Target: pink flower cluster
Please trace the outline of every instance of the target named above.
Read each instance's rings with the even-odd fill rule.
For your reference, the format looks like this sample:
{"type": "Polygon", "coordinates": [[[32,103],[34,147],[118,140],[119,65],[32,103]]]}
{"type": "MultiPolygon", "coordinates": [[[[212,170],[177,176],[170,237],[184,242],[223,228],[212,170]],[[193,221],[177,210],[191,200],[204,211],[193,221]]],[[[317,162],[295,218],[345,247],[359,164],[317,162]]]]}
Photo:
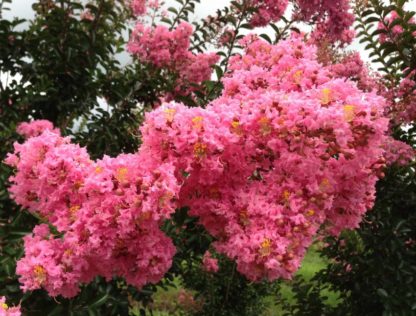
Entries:
{"type": "Polygon", "coordinates": [[[159,0],[131,0],[130,5],[131,8],[134,15],[138,17],[142,16],[146,14],[147,8],[149,8],[157,10],[160,6],[159,0]]]}
{"type": "Polygon", "coordinates": [[[353,81],[356,82],[358,87],[362,90],[366,91],[377,90],[379,85],[377,81],[370,74],[368,68],[364,64],[359,53],[355,52],[356,53],[351,53],[342,58],[339,63],[330,66],[331,72],[333,72],[334,76],[340,78],[348,78],[353,81]]]}
{"type": "Polygon", "coordinates": [[[335,79],[329,68],[322,67],[316,60],[315,47],[307,45],[298,37],[274,46],[257,39],[249,45],[244,56],[233,58],[230,67],[232,74],[223,80],[225,89],[222,97],[215,101],[206,109],[189,109],[179,104],[171,103],[149,114],[142,130],[144,139],[141,151],[147,151],[156,159],[173,162],[177,170],[183,170],[182,185],[179,203],[190,207],[190,214],[199,217],[201,223],[216,239],[215,250],[237,261],[239,271],[252,280],[287,278],[296,270],[319,228],[324,225],[327,231],[336,234],[345,228],[356,228],[366,210],[371,207],[374,200],[375,184],[385,165],[384,150],[380,147],[389,139],[386,135],[388,121],[383,117],[385,100],[374,93],[364,93],[351,82],[341,79],[335,79]]]}
{"type": "Polygon", "coordinates": [[[42,135],[28,139],[23,145],[15,144],[15,153],[7,157],[6,162],[17,169],[16,176],[11,178],[13,185],[9,191],[17,202],[56,228],[53,234],[45,223],[36,227],[33,234],[25,237],[25,256],[17,263],[17,271],[24,290],[46,289],[52,296],[61,295],[68,297],[76,295],[79,289],[79,284],[89,282],[97,275],[110,279],[114,276],[123,276],[130,284],[140,287],[149,282],[157,283],[170,267],[175,250],[171,240],[162,233],[159,228],[161,221],[169,217],[175,210],[174,200],[178,197],[179,189],[171,163],[154,164],[150,157],[143,157],[136,155],[121,155],[116,158],[105,157],[97,162],[91,160],[84,148],[71,144],[69,139],[62,137],[57,133],[46,130],[42,135]]]}
{"type": "Polygon", "coordinates": [[[218,261],[217,259],[212,257],[212,254],[208,251],[204,254],[203,259],[203,265],[204,269],[208,272],[216,272],[219,270],[218,261]]]}
{"type": "Polygon", "coordinates": [[[396,120],[403,122],[411,122],[416,120],[416,80],[415,82],[416,77],[416,73],[414,70],[408,77],[402,80],[397,90],[397,96],[400,101],[395,103],[394,110],[396,120]],[[411,79],[411,76],[414,76],[415,79],[411,79]]]}
{"type": "Polygon", "coordinates": [[[24,122],[20,123],[17,127],[17,133],[21,135],[26,138],[37,136],[41,134],[46,130],[54,131],[57,132],[53,125],[50,121],[46,120],[34,120],[36,121],[28,122],[24,122]]]}
{"type": "Polygon", "coordinates": [[[389,107],[388,111],[390,116],[395,124],[404,124],[415,121],[416,119],[416,71],[412,71],[406,78],[402,79],[398,85],[391,87],[379,86],[380,93],[387,99],[389,103],[389,107]]]}
{"type": "Polygon", "coordinates": [[[415,158],[415,150],[411,147],[405,143],[392,139],[391,139],[386,142],[385,146],[386,150],[385,158],[390,164],[407,165],[411,160],[415,158]]]}
{"type": "MultiPolygon", "coordinates": [[[[385,33],[381,33],[379,37],[381,43],[394,41],[392,42],[394,42],[398,40],[403,32],[403,27],[399,24],[397,24],[392,27],[391,27],[396,20],[400,18],[400,17],[396,11],[392,11],[389,15],[385,17],[384,23],[379,21],[378,25],[378,29],[381,30],[386,30],[387,34],[385,33]],[[388,28],[384,25],[388,25],[388,28]]],[[[413,16],[407,23],[410,25],[411,24],[416,24],[416,20],[413,16]]],[[[416,30],[412,35],[416,36],[416,30]]]]}
{"type": "MultiPolygon", "coordinates": [[[[298,9],[294,14],[295,20],[316,24],[316,28],[312,35],[318,43],[324,38],[331,42],[340,41],[343,43],[347,43],[351,42],[354,36],[354,32],[351,28],[354,21],[354,16],[351,12],[350,4],[350,0],[293,0],[294,5],[298,9]]],[[[265,26],[272,22],[278,22],[285,12],[288,6],[289,0],[252,0],[249,5],[257,10],[250,21],[253,26],[265,26]]]]}
{"type": "MultiPolygon", "coordinates": [[[[236,261],[238,271],[251,280],[291,278],[319,230],[336,235],[342,230],[356,228],[365,212],[374,204],[376,180],[383,175],[387,144],[392,141],[387,135],[388,121],[384,116],[386,100],[373,92],[362,92],[353,81],[338,76],[317,61],[316,49],[297,36],[273,46],[251,36],[244,55],[233,57],[230,64],[231,73],[223,79],[224,94],[205,108],[188,108],[182,104],[168,103],[147,114],[142,130],[143,144],[136,154],[91,161],[84,149],[70,143],[68,139],[49,131],[15,146],[15,154],[8,156],[7,163],[17,168],[10,190],[16,202],[36,213],[56,227],[63,238],[55,238],[43,224],[36,229],[33,235],[25,238],[26,255],[17,265],[24,289],[46,288],[51,295],[75,296],[80,282],[88,282],[97,274],[109,279],[114,275],[124,276],[130,284],[138,286],[159,280],[169,267],[174,251],[172,243],[159,229],[160,221],[169,217],[177,207],[189,206],[191,212],[215,239],[212,248],[236,261]]],[[[205,266],[213,271],[218,268],[209,253],[204,256],[205,266]]]]}
{"type": "Polygon", "coordinates": [[[11,307],[6,304],[6,299],[3,295],[3,297],[0,297],[0,316],[20,316],[21,314],[20,307],[11,307]]]}
{"type": "Polygon", "coordinates": [[[214,53],[205,53],[195,54],[190,51],[190,37],[193,31],[193,27],[189,23],[183,22],[178,25],[174,30],[170,30],[166,27],[162,25],[154,27],[148,27],[139,22],[136,25],[128,45],[128,51],[132,54],[138,57],[140,61],[152,64],[159,68],[165,69],[176,74],[178,78],[176,85],[176,93],[181,94],[187,94],[194,89],[192,85],[199,84],[204,81],[210,79],[212,71],[212,66],[219,60],[219,56],[214,53]]]}
{"type": "Polygon", "coordinates": [[[252,18],[250,22],[254,26],[267,26],[271,22],[278,22],[285,12],[288,5],[288,0],[252,0],[251,5],[257,9],[257,11],[252,18]]]}
{"type": "Polygon", "coordinates": [[[344,43],[348,43],[352,41],[354,33],[351,29],[354,19],[354,15],[350,12],[351,10],[349,0],[294,0],[299,9],[296,13],[297,18],[304,21],[312,21],[317,26],[312,36],[319,42],[323,37],[331,42],[340,41],[344,43]]]}
{"type": "Polygon", "coordinates": [[[218,40],[218,44],[221,46],[225,46],[230,44],[234,38],[235,36],[235,31],[231,29],[227,28],[225,29],[224,29],[222,34],[221,35],[218,40]]]}
{"type": "Polygon", "coordinates": [[[130,5],[134,15],[137,16],[141,16],[145,14],[146,12],[146,0],[132,0],[130,5]]]}

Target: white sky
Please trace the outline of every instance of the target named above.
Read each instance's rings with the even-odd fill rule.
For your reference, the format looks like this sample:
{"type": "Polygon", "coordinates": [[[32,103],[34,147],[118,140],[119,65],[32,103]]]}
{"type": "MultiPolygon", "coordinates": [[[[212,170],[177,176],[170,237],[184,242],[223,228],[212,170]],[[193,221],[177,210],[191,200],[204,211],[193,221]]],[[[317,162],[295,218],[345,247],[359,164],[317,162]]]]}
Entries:
{"type": "MultiPolygon", "coordinates": [[[[33,12],[31,6],[36,1],[32,0],[12,0],[12,4],[7,6],[11,8],[11,11],[5,11],[4,18],[10,18],[14,16],[18,16],[22,18],[29,18],[33,17],[33,12]]],[[[215,13],[215,10],[223,7],[230,3],[230,0],[201,0],[201,4],[197,6],[196,11],[196,15],[203,17],[215,13]]],[[[175,3],[177,4],[177,2],[173,0],[167,0],[166,3],[168,7],[175,3]]]]}
{"type": "MultiPolygon", "coordinates": [[[[31,19],[33,16],[32,4],[36,1],[32,0],[12,0],[12,4],[8,6],[12,9],[9,11],[4,11],[4,18],[9,19],[15,16],[26,19],[31,19]]],[[[215,13],[216,10],[222,8],[230,3],[231,0],[201,0],[201,2],[196,8],[196,18],[202,18],[215,13]]],[[[368,52],[365,51],[363,45],[358,43],[357,39],[350,48],[353,50],[359,51],[365,61],[369,61],[368,56],[368,52]]],[[[416,11],[416,0],[408,0],[408,3],[406,4],[406,8],[411,10],[416,11]]],[[[177,4],[176,0],[166,0],[166,6],[177,4]]],[[[126,57],[128,56],[123,54],[122,59],[128,58],[126,57]]]]}

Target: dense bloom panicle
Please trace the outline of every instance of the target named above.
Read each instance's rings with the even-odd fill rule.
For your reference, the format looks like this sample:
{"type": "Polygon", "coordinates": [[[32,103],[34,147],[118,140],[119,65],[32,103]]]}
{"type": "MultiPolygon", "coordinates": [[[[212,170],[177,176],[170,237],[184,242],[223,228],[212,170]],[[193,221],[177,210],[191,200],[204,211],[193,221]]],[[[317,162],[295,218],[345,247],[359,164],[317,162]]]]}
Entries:
{"type": "Polygon", "coordinates": [[[149,63],[158,68],[165,69],[176,74],[178,78],[176,85],[176,94],[181,95],[188,94],[195,89],[194,85],[210,79],[212,71],[212,66],[219,60],[219,56],[214,53],[205,53],[195,54],[190,51],[190,37],[194,28],[187,22],[182,22],[172,31],[163,25],[159,25],[155,27],[146,26],[140,22],[135,27],[128,45],[128,51],[135,56],[142,62],[149,63]]]}
{"type": "MultiPolygon", "coordinates": [[[[290,278],[296,270],[317,233],[339,234],[341,230],[357,228],[363,215],[374,204],[376,180],[382,177],[386,161],[403,163],[413,155],[404,147],[387,136],[386,100],[369,89],[364,91],[354,82],[341,75],[348,70],[318,63],[316,46],[305,43],[299,35],[273,46],[253,37],[245,39],[245,54],[233,57],[230,62],[230,72],[223,80],[223,95],[205,108],[189,108],[182,104],[170,102],[147,114],[142,129],[142,145],[137,153],[92,161],[85,150],[56,133],[48,131],[15,146],[15,153],[8,156],[5,162],[17,169],[10,191],[16,202],[48,220],[64,237],[56,238],[43,226],[36,227],[33,235],[25,238],[26,255],[17,265],[24,289],[46,288],[51,295],[74,296],[77,292],[79,283],[89,282],[97,274],[105,277],[122,276],[131,284],[140,287],[149,282],[157,282],[169,268],[175,248],[159,227],[162,221],[169,218],[177,207],[189,207],[191,212],[215,239],[214,250],[236,261],[238,270],[251,280],[290,278]]],[[[206,269],[213,271],[218,268],[215,261],[208,252],[203,259],[206,269]]],[[[358,63],[355,72],[359,73],[362,66],[358,63]]]]}
{"type": "Polygon", "coordinates": [[[388,99],[390,100],[391,104],[391,113],[393,118],[396,123],[404,123],[411,122],[416,120],[416,81],[411,77],[415,78],[415,70],[406,77],[406,78],[402,80],[398,86],[394,88],[389,91],[390,94],[388,99]]]}
{"type": "Polygon", "coordinates": [[[146,0],[132,0],[131,3],[131,8],[133,12],[133,14],[137,16],[141,16],[145,14],[146,12],[146,0]]]}
{"type": "Polygon", "coordinates": [[[171,241],[159,229],[161,221],[169,217],[175,210],[174,201],[180,191],[174,175],[173,166],[169,163],[155,165],[149,158],[136,155],[121,155],[116,158],[105,157],[101,160],[95,162],[90,159],[85,149],[70,143],[69,139],[47,130],[42,135],[28,139],[23,145],[15,144],[15,154],[7,156],[6,162],[17,169],[16,175],[10,179],[14,184],[9,190],[16,202],[45,219],[63,234],[63,238],[55,238],[45,226],[38,226],[34,231],[34,236],[25,236],[25,256],[18,262],[17,269],[24,291],[45,288],[51,296],[62,295],[68,298],[77,294],[80,283],[89,282],[96,276],[100,275],[110,279],[114,276],[123,276],[130,284],[140,287],[149,282],[155,283],[159,281],[170,267],[175,250],[171,241]]]}
{"type": "MultiPolygon", "coordinates": [[[[331,42],[339,41],[343,43],[347,43],[351,42],[354,36],[354,32],[351,28],[354,21],[354,15],[352,14],[349,0],[296,0],[292,1],[297,9],[294,13],[294,20],[315,24],[315,29],[311,36],[318,42],[324,38],[331,42]]],[[[289,0],[252,0],[249,5],[256,9],[256,13],[252,16],[250,23],[254,26],[266,26],[270,23],[278,22],[285,13],[289,3],[289,0]]]]}
{"type": "MultiPolygon", "coordinates": [[[[393,11],[385,17],[384,21],[380,21],[378,24],[378,30],[384,30],[385,32],[380,33],[379,37],[381,43],[388,42],[397,42],[400,38],[404,31],[402,25],[393,23],[400,17],[396,11],[393,11]]],[[[416,24],[416,19],[413,17],[407,21],[406,21],[409,25],[416,24]]],[[[416,36],[416,30],[412,35],[416,36]]]]}
{"type": "Polygon", "coordinates": [[[385,143],[385,149],[386,147],[385,159],[389,165],[390,164],[406,165],[410,162],[415,158],[415,151],[412,147],[407,144],[403,142],[391,139],[385,143]]]}
{"type": "Polygon", "coordinates": [[[26,138],[28,138],[39,135],[46,130],[49,130],[54,132],[58,132],[58,130],[54,129],[53,125],[50,121],[46,120],[33,120],[35,121],[28,122],[24,122],[20,123],[17,127],[17,133],[21,135],[26,138]]]}
{"type": "Polygon", "coordinates": [[[271,22],[278,22],[285,12],[288,5],[288,0],[252,0],[251,5],[255,7],[257,11],[250,21],[253,26],[265,26],[271,22]]]}
{"type": "Polygon", "coordinates": [[[136,24],[128,47],[129,52],[139,57],[141,61],[152,63],[157,67],[174,67],[176,63],[186,59],[189,55],[190,37],[194,28],[189,23],[185,22],[180,23],[175,29],[171,31],[165,26],[161,25],[154,27],[146,26],[140,22],[136,24]]]}
{"type": "Polygon", "coordinates": [[[349,0],[295,0],[295,3],[299,6],[299,11],[295,13],[297,18],[303,21],[312,21],[317,25],[312,35],[318,41],[324,38],[332,42],[340,40],[339,41],[348,43],[352,41],[354,33],[351,29],[354,19],[354,15],[352,14],[349,0]]]}
{"type": "Polygon", "coordinates": [[[15,307],[8,306],[6,302],[6,298],[3,296],[1,297],[0,298],[0,316],[20,316],[21,314],[20,307],[17,306],[15,307]]]}
{"type": "Polygon", "coordinates": [[[146,151],[157,160],[173,162],[183,183],[178,205],[190,207],[190,214],[199,217],[201,224],[217,239],[214,243],[215,250],[237,261],[238,270],[252,280],[288,278],[297,270],[306,250],[321,227],[333,234],[337,234],[343,229],[357,227],[363,215],[374,203],[375,184],[386,163],[384,147],[388,139],[386,135],[389,120],[383,117],[386,104],[385,100],[373,92],[362,92],[354,82],[344,79],[329,66],[324,67],[316,61],[316,47],[304,43],[299,37],[274,45],[252,38],[247,41],[246,54],[232,58],[230,66],[231,74],[223,80],[224,94],[205,109],[189,109],[180,104],[170,103],[148,114],[142,130],[143,140],[141,151],[146,151]]]}

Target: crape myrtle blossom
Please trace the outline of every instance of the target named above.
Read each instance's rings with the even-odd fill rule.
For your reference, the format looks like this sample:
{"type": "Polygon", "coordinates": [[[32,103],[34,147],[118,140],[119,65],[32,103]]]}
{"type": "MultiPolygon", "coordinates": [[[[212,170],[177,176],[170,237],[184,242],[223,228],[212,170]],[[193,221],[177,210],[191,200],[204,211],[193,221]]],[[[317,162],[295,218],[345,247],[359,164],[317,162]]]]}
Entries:
{"type": "Polygon", "coordinates": [[[219,270],[218,261],[217,259],[212,257],[212,254],[208,251],[204,253],[203,260],[203,265],[204,269],[208,272],[216,272],[219,270]]]}
{"type": "Polygon", "coordinates": [[[17,202],[55,227],[61,238],[51,233],[45,224],[35,227],[33,234],[25,237],[25,256],[18,262],[16,274],[21,275],[21,282],[24,290],[46,289],[52,296],[60,295],[71,297],[78,293],[80,284],[89,282],[97,275],[110,279],[114,276],[122,276],[131,284],[138,287],[150,282],[157,283],[168,270],[175,250],[171,241],[159,230],[160,222],[170,216],[175,210],[173,200],[177,197],[179,188],[170,163],[154,165],[150,157],[141,157],[137,155],[121,155],[116,158],[105,157],[95,162],[90,159],[85,149],[70,143],[70,139],[61,137],[58,133],[47,130],[42,134],[29,139],[23,144],[15,144],[15,153],[6,159],[7,163],[17,168],[17,174],[10,179],[14,184],[9,191],[17,202]]]}
{"type": "Polygon", "coordinates": [[[175,94],[180,95],[187,95],[196,89],[195,86],[211,78],[212,66],[219,60],[219,56],[215,53],[203,53],[195,54],[190,51],[190,37],[193,31],[193,26],[186,22],[181,22],[175,29],[171,30],[165,26],[159,25],[155,27],[147,26],[138,21],[133,31],[128,46],[128,51],[142,62],[151,64],[156,67],[173,73],[177,75],[175,94]]]}
{"type": "Polygon", "coordinates": [[[132,0],[130,5],[134,15],[139,16],[144,15],[146,12],[146,0],[132,0]]]}
{"type": "Polygon", "coordinates": [[[131,0],[130,4],[133,14],[138,17],[145,15],[147,10],[145,9],[149,8],[154,9],[158,9],[160,5],[159,4],[159,0],[131,0]]]}
{"type": "Polygon", "coordinates": [[[18,134],[26,138],[28,138],[42,134],[45,130],[48,130],[57,132],[58,130],[53,128],[55,127],[53,125],[50,121],[46,120],[36,120],[29,123],[27,122],[23,122],[18,125],[16,130],[18,134]]]}
{"type": "Polygon", "coordinates": [[[377,179],[382,176],[386,161],[383,146],[390,137],[386,136],[388,121],[384,116],[386,100],[372,92],[363,92],[353,83],[332,73],[330,67],[324,67],[316,61],[316,49],[296,37],[274,46],[251,38],[244,55],[233,58],[230,64],[231,74],[223,80],[224,95],[205,109],[189,109],[180,104],[171,103],[148,114],[142,131],[145,140],[141,150],[151,151],[154,158],[158,156],[164,161],[175,161],[176,168],[184,171],[187,176],[180,194],[180,206],[189,206],[191,215],[199,217],[201,223],[216,239],[214,246],[216,251],[236,260],[238,270],[252,280],[288,278],[297,270],[307,248],[320,228],[337,235],[343,228],[357,228],[363,215],[373,204],[377,179]]]}
{"type": "Polygon", "coordinates": [[[0,296],[0,316],[20,316],[21,314],[20,307],[16,306],[16,307],[7,306],[9,305],[6,303],[6,299],[3,295],[1,298],[0,296]]]}
{"type": "Polygon", "coordinates": [[[353,52],[345,56],[336,64],[330,65],[331,72],[333,73],[335,77],[342,78],[347,78],[357,83],[357,85],[361,90],[366,91],[378,90],[379,87],[379,83],[373,75],[369,73],[369,69],[365,65],[358,52],[353,52]]]}
{"type": "Polygon", "coordinates": [[[287,0],[251,0],[250,5],[256,8],[257,11],[252,18],[250,22],[254,26],[265,26],[271,22],[278,22],[285,12],[287,8],[289,1],[287,0]]]}
{"type": "MultiPolygon", "coordinates": [[[[10,191],[16,202],[34,212],[54,226],[63,237],[59,239],[43,225],[37,227],[32,235],[25,237],[25,256],[19,261],[17,270],[24,290],[44,288],[52,295],[76,296],[80,283],[88,283],[95,276],[123,276],[130,284],[140,287],[149,282],[158,282],[169,268],[175,249],[170,240],[159,229],[162,220],[168,219],[176,208],[186,206],[214,238],[212,249],[236,261],[238,271],[253,281],[291,278],[317,233],[338,235],[342,229],[356,229],[367,210],[374,205],[376,181],[381,178],[388,159],[403,162],[411,156],[404,156],[405,148],[395,145],[396,151],[389,149],[393,139],[387,136],[388,119],[384,117],[386,100],[374,92],[364,92],[353,82],[334,73],[331,67],[318,63],[316,48],[297,35],[274,46],[252,36],[244,40],[245,54],[231,58],[229,72],[223,80],[224,90],[222,95],[205,108],[190,108],[178,103],[167,103],[147,114],[142,129],[142,144],[137,153],[92,161],[85,150],[55,132],[47,130],[42,134],[15,146],[15,153],[8,156],[6,162],[16,168],[10,191]]],[[[204,257],[205,268],[213,272],[218,268],[208,252],[204,257]]]]}
{"type": "MultiPolygon", "coordinates": [[[[384,22],[381,20],[378,24],[378,29],[387,31],[382,33],[380,33],[379,38],[381,43],[390,42],[397,42],[400,38],[403,32],[404,32],[403,27],[399,24],[394,25],[394,22],[401,18],[396,11],[393,11],[384,18],[384,22]]],[[[416,20],[413,16],[405,23],[412,24],[416,24],[416,20]]],[[[416,36],[416,30],[412,35],[416,36]]]]}
{"type": "Polygon", "coordinates": [[[396,123],[408,123],[416,120],[416,71],[412,71],[407,77],[403,79],[397,87],[395,87],[389,91],[388,99],[390,100],[391,106],[391,113],[396,123]]]}
{"type": "MultiPolygon", "coordinates": [[[[296,20],[314,24],[315,28],[312,34],[316,41],[321,41],[323,37],[331,42],[339,41],[343,43],[349,43],[353,40],[354,33],[351,28],[354,21],[354,15],[352,14],[349,0],[294,0],[295,11],[293,17],[296,20]]],[[[252,0],[248,3],[257,10],[250,21],[253,26],[266,26],[270,23],[276,23],[281,19],[288,7],[289,0],[252,0]]]]}
{"type": "Polygon", "coordinates": [[[316,26],[312,34],[312,36],[319,42],[323,37],[331,42],[340,41],[343,43],[350,43],[354,36],[354,32],[351,28],[354,21],[354,16],[351,11],[350,0],[294,0],[295,4],[299,7],[299,11],[295,13],[296,17],[303,21],[312,21],[316,26]]]}

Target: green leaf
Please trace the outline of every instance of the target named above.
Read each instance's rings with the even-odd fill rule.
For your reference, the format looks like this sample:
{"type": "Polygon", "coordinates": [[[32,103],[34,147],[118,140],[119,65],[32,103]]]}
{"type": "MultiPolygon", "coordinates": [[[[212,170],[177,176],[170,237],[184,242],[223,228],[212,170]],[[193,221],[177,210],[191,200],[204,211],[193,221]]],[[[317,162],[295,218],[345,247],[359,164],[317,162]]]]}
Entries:
{"type": "Polygon", "coordinates": [[[388,296],[388,294],[384,289],[380,288],[378,290],[377,288],[377,293],[381,296],[385,298],[389,297],[388,296]]]}

